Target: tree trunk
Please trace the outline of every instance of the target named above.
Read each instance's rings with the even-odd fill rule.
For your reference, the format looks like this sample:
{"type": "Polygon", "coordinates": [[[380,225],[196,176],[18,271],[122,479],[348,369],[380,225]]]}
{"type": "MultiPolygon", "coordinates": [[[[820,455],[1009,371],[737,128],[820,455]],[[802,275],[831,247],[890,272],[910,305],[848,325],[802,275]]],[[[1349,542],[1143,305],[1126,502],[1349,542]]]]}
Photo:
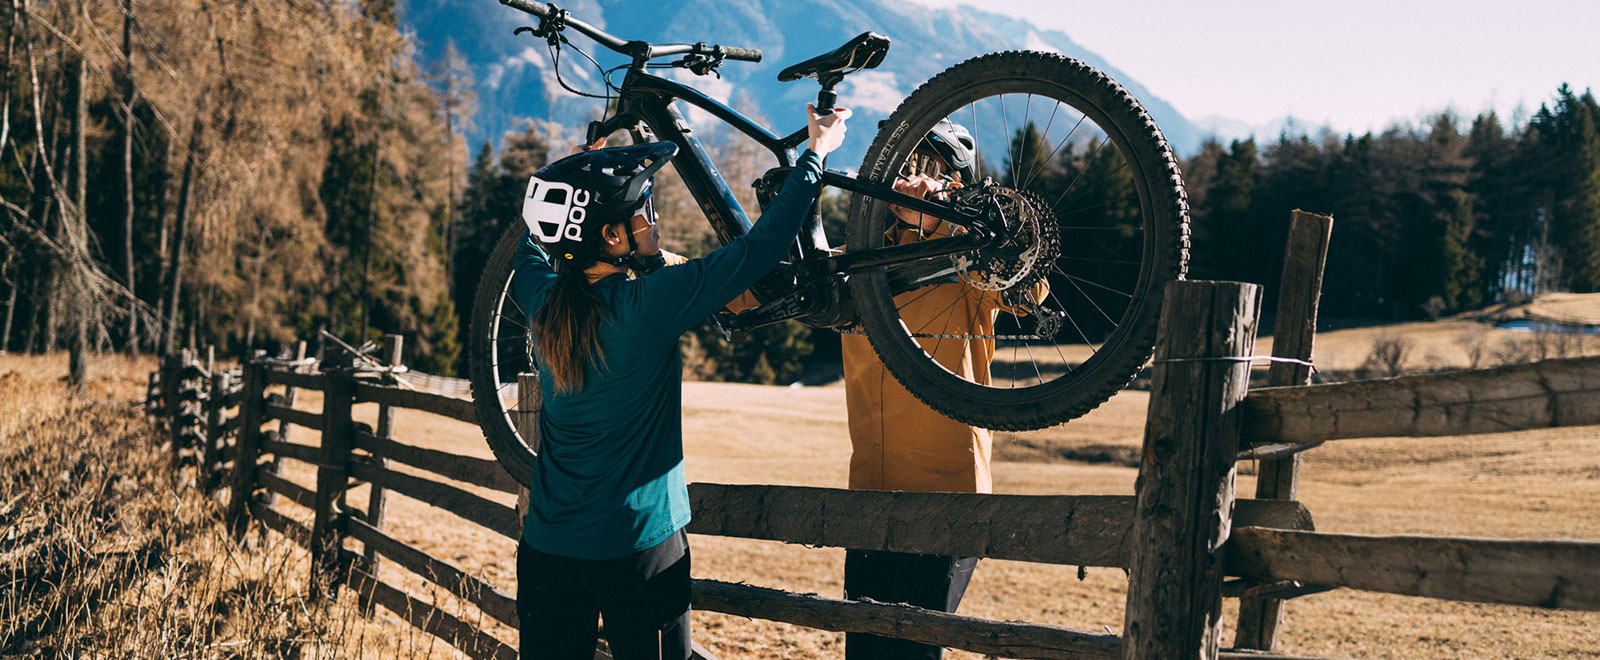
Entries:
{"type": "Polygon", "coordinates": [[[23,348],[23,353],[37,353],[35,344],[38,329],[40,324],[41,308],[39,297],[39,276],[35,275],[31,280],[30,301],[31,310],[26,339],[23,348]]]}
{"type": "Polygon", "coordinates": [[[176,338],[178,310],[181,293],[183,260],[187,244],[187,225],[192,208],[193,182],[205,125],[203,119],[205,105],[203,99],[197,106],[192,126],[179,195],[178,205],[174,222],[169,264],[163,287],[165,306],[163,314],[167,322],[160,351],[164,355],[173,352],[176,338]]]}
{"type": "Polygon", "coordinates": [[[121,138],[123,158],[124,200],[123,237],[123,275],[129,301],[126,350],[129,356],[136,358],[139,353],[138,311],[139,301],[135,287],[134,220],[133,139],[134,105],[136,92],[131,39],[134,12],[132,0],[124,0],[123,51],[126,67],[123,83],[123,117],[121,138]]]}
{"type": "Polygon", "coordinates": [[[88,290],[88,270],[92,268],[87,245],[87,155],[86,126],[88,110],[87,93],[87,63],[81,54],[75,59],[73,90],[74,106],[71,125],[73,134],[72,191],[74,208],[70,214],[63,204],[61,219],[64,225],[70,221],[74,226],[66,228],[70,243],[71,257],[67,268],[68,286],[73,302],[69,311],[74,324],[69,356],[69,381],[75,391],[82,392],[87,379],[88,325],[89,315],[95,312],[88,290]]]}
{"type": "Polygon", "coordinates": [[[366,341],[369,329],[371,259],[373,228],[377,221],[377,184],[380,168],[381,142],[376,138],[374,142],[373,164],[369,186],[369,202],[363,249],[363,273],[361,297],[361,330],[357,340],[357,345],[366,341]]]}
{"type": "Polygon", "coordinates": [[[446,148],[448,166],[447,173],[449,192],[445,209],[446,281],[453,288],[455,280],[455,268],[456,234],[454,212],[454,206],[456,202],[456,195],[454,167],[455,163],[453,147],[454,129],[454,114],[449,107],[450,103],[448,95],[445,102],[446,108],[445,116],[447,121],[446,148]]]}
{"type": "Polygon", "coordinates": [[[1,275],[5,275],[8,286],[8,294],[3,325],[0,325],[0,355],[6,355],[15,316],[15,309],[17,302],[17,291],[20,287],[20,283],[16,280],[10,279],[9,274],[11,268],[8,260],[4,271],[1,275]]]}

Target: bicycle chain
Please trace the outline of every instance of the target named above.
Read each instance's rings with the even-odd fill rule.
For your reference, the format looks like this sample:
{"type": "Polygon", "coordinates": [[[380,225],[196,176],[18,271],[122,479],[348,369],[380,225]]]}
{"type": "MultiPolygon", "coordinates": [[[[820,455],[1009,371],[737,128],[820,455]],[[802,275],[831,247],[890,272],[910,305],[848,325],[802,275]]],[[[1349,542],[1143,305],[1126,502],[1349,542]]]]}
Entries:
{"type": "MultiPolygon", "coordinates": [[[[1053,340],[1054,336],[1028,335],[985,335],[938,333],[911,333],[912,338],[962,339],[1024,340],[1053,340]]],[[[865,331],[849,328],[835,329],[839,334],[860,335],[865,335],[865,331]]]]}

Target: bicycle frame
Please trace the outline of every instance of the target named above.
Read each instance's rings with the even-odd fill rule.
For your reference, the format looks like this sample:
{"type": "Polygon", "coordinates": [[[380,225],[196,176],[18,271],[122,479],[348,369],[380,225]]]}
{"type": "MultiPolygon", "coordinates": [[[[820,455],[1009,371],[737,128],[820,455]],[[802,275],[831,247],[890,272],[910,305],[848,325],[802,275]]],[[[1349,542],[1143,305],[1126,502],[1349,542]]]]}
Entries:
{"type": "MultiPolygon", "coordinates": [[[[728,106],[684,84],[631,67],[621,86],[617,115],[591,128],[590,140],[630,126],[634,120],[643,122],[657,139],[673,142],[680,147],[672,162],[723,245],[749,231],[753,223],[682,116],[670,105],[677,99],[704,110],[749,137],[773,154],[779,167],[792,167],[797,157],[794,150],[807,140],[806,128],[781,137],[728,106]]],[[[951,204],[913,197],[893,190],[889,185],[863,181],[839,171],[824,170],[821,183],[899,205],[969,229],[962,235],[843,254],[831,254],[819,227],[814,227],[809,242],[804,233],[791,251],[792,264],[807,271],[849,274],[963,252],[990,245],[998,234],[985,226],[981,212],[959,209],[951,204]]]]}

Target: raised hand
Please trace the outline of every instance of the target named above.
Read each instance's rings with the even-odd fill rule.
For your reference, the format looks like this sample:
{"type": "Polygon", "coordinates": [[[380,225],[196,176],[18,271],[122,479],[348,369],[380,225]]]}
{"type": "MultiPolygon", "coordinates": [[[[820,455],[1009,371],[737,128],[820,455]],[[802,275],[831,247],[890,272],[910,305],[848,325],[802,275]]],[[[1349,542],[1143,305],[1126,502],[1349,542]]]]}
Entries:
{"type": "Polygon", "coordinates": [[[813,103],[807,103],[809,148],[820,156],[825,156],[840,146],[846,133],[846,121],[852,114],[848,108],[835,107],[830,115],[818,115],[813,103]]]}

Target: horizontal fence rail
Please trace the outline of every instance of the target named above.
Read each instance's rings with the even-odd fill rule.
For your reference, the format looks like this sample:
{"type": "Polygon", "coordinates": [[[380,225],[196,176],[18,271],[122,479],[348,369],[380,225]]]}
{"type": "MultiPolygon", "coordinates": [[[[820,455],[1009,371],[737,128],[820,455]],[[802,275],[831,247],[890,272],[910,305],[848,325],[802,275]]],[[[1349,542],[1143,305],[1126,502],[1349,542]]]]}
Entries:
{"type": "Polygon", "coordinates": [[[278,384],[301,389],[323,391],[326,381],[322,375],[313,373],[305,373],[274,368],[268,368],[264,370],[268,384],[278,384]]]}
{"type": "Polygon", "coordinates": [[[450,479],[483,487],[510,494],[519,494],[521,486],[496,460],[474,458],[437,450],[412,446],[364,432],[357,432],[355,446],[375,456],[385,458],[428,471],[450,479]]]}
{"type": "Polygon", "coordinates": [[[1549,360],[1486,369],[1311,386],[1257,389],[1248,394],[1242,408],[1242,436],[1255,445],[1275,442],[1304,443],[1367,437],[1464,435],[1556,427],[1600,424],[1600,357],[1549,360]]]}
{"type": "MultiPolygon", "coordinates": [[[[516,649],[457,617],[384,582],[358,568],[351,568],[349,587],[363,598],[383,606],[417,628],[443,639],[470,657],[497,660],[517,660],[518,654],[516,649]]],[[[360,556],[345,550],[342,555],[349,562],[359,561],[360,556]]]]}
{"type": "Polygon", "coordinates": [[[297,409],[278,403],[269,402],[264,404],[263,409],[266,418],[281,420],[293,424],[308,428],[321,429],[324,425],[323,416],[317,413],[313,413],[297,409]]]}
{"type": "Polygon", "coordinates": [[[362,461],[353,461],[350,466],[351,476],[449,512],[466,520],[512,539],[521,538],[521,522],[514,508],[500,504],[453,486],[384,468],[362,461]]]}
{"type": "MultiPolygon", "coordinates": [[[[688,486],[694,515],[686,531],[698,534],[783,541],[813,546],[1004,559],[1085,566],[1127,567],[1126,539],[1134,512],[1133,496],[1053,496],[851,490],[813,487],[693,483],[688,486]]],[[[1234,518],[1256,525],[1297,529],[1311,529],[1311,516],[1298,501],[1239,500],[1234,518]]]]}
{"type": "Polygon", "coordinates": [[[758,587],[707,580],[695,580],[693,584],[695,609],[784,622],[828,631],[872,633],[1009,658],[1080,659],[1110,660],[1118,657],[1121,643],[1115,635],[1083,631],[1031,623],[993,621],[906,606],[865,601],[839,600],[758,587]]]}
{"type": "Polygon", "coordinates": [[[421,391],[409,390],[397,387],[359,381],[356,385],[356,401],[373,402],[432,413],[474,425],[477,424],[476,411],[472,400],[458,398],[421,391]]]}
{"type": "Polygon", "coordinates": [[[1304,583],[1451,600],[1582,610],[1600,610],[1600,542],[1352,535],[1244,527],[1235,529],[1229,547],[1230,572],[1260,581],[1291,580],[1304,583]]]}
{"type": "Polygon", "coordinates": [[[432,582],[478,606],[486,614],[505,625],[514,628],[519,626],[515,598],[443,560],[435,558],[418,549],[385,534],[359,518],[351,517],[346,520],[348,534],[407,570],[432,582]]]}

